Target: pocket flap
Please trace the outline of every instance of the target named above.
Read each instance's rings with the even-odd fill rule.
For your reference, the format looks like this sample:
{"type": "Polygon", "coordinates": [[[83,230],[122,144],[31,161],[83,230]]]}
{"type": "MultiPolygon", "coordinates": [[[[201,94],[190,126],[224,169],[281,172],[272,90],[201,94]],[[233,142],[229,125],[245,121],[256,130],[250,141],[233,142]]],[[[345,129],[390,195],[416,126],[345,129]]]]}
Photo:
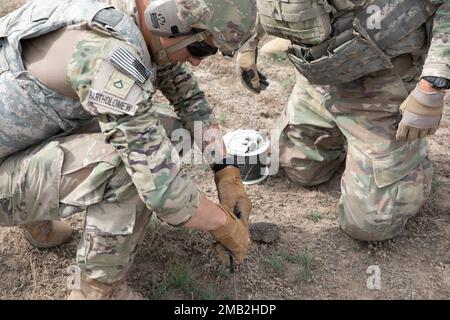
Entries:
{"type": "Polygon", "coordinates": [[[119,155],[112,146],[105,143],[105,136],[101,133],[96,133],[92,134],[82,134],[66,137],[64,142],[61,146],[65,154],[63,169],[63,176],[100,162],[104,162],[108,163],[113,167],[117,167],[121,160],[119,155]]]}
{"type": "Polygon", "coordinates": [[[56,6],[49,8],[48,6],[36,4],[32,10],[31,19],[31,21],[35,22],[38,21],[43,21],[48,20],[53,13],[56,9],[56,6]]]}
{"type": "Polygon", "coordinates": [[[128,235],[132,233],[134,228],[136,217],[136,205],[132,204],[123,204],[103,203],[100,205],[94,205],[88,208],[86,216],[86,226],[85,228],[87,232],[93,232],[104,236],[113,235],[128,235]]]}

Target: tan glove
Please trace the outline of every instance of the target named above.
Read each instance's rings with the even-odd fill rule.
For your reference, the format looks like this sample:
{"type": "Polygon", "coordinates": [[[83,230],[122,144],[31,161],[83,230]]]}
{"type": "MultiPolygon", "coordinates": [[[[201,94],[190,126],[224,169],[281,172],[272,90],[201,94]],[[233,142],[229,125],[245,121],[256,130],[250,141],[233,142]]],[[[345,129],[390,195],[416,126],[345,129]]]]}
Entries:
{"type": "Polygon", "coordinates": [[[228,267],[230,262],[229,256],[230,252],[233,254],[237,264],[242,263],[247,253],[250,242],[250,238],[247,221],[240,219],[224,206],[219,205],[220,208],[226,213],[227,219],[224,225],[210,232],[219,243],[214,243],[213,248],[217,257],[222,264],[228,267]]]}
{"type": "Polygon", "coordinates": [[[263,90],[264,90],[268,87],[269,83],[266,76],[257,70],[257,50],[249,50],[238,53],[236,61],[241,80],[245,87],[251,91],[258,94],[263,90]]]}
{"type": "Polygon", "coordinates": [[[416,87],[401,105],[400,110],[403,116],[401,121],[399,124],[396,136],[396,140],[413,140],[434,134],[439,126],[442,115],[444,102],[444,92],[426,92],[417,85],[416,87]]]}
{"type": "Polygon", "coordinates": [[[228,208],[232,212],[240,216],[241,219],[248,221],[252,206],[250,199],[244,190],[244,188],[239,169],[232,166],[228,166],[216,173],[214,178],[218,193],[220,204],[228,208]]]}

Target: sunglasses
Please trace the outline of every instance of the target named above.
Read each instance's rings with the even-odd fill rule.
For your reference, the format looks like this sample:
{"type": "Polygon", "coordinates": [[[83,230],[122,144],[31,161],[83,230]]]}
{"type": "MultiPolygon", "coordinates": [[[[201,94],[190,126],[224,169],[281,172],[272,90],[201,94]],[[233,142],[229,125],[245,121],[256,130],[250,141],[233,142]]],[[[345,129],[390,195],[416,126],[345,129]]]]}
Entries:
{"type": "Polygon", "coordinates": [[[202,60],[210,56],[214,55],[218,52],[218,48],[210,46],[209,44],[204,41],[199,41],[189,45],[186,47],[189,53],[195,58],[202,60]]]}
{"type": "Polygon", "coordinates": [[[168,54],[175,52],[185,47],[193,57],[201,60],[213,55],[214,55],[218,52],[218,48],[214,47],[210,45],[206,42],[208,35],[206,32],[198,32],[176,44],[166,49],[168,54]]]}

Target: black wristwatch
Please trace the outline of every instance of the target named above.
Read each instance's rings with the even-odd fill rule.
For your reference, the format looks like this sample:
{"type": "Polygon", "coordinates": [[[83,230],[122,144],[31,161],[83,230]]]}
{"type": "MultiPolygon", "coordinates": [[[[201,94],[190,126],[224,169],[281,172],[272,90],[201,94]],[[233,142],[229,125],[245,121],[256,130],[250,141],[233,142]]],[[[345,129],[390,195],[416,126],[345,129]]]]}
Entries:
{"type": "Polygon", "coordinates": [[[420,78],[430,83],[433,88],[439,90],[445,90],[450,89],[450,80],[446,78],[440,77],[429,76],[425,76],[425,77],[420,78]]]}

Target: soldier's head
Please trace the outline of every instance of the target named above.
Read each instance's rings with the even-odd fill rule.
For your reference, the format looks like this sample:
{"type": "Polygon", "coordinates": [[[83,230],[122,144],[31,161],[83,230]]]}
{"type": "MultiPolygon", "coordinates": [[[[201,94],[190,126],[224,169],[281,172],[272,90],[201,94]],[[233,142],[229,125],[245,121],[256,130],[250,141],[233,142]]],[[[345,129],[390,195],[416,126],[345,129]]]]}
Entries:
{"type": "Polygon", "coordinates": [[[183,59],[185,55],[190,55],[192,59],[184,59],[194,63],[214,54],[220,50],[225,56],[232,56],[250,37],[254,29],[256,18],[256,7],[255,0],[152,0],[144,13],[146,25],[151,33],[160,37],[164,52],[159,52],[160,57],[168,56],[172,63],[183,59]]]}

